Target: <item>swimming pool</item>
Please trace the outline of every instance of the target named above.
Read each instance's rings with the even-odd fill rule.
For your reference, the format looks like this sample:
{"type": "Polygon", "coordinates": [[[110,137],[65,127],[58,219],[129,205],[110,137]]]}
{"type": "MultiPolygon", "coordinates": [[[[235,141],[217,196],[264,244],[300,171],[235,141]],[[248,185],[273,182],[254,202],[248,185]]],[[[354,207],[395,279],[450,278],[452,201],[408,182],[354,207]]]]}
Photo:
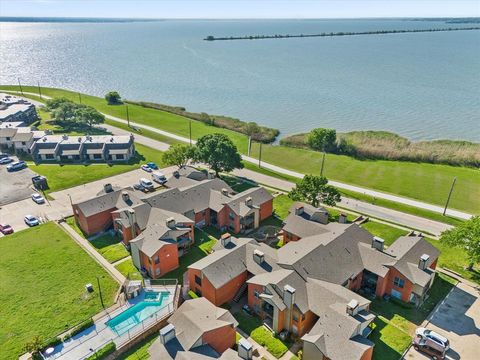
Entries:
{"type": "Polygon", "coordinates": [[[154,292],[150,291],[145,293],[144,300],[127,309],[107,322],[108,327],[119,336],[123,334],[143,321],[163,308],[170,295],[170,292],[154,292]]]}

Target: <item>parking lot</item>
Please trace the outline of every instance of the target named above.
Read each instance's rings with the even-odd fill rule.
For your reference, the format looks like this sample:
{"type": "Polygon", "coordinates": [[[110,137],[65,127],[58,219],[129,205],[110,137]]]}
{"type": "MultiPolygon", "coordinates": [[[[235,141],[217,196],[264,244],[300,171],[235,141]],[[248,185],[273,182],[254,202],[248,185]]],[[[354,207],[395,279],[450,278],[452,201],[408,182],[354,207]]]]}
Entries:
{"type": "MultiPolygon", "coordinates": [[[[32,189],[32,183],[31,178],[37,174],[28,168],[12,172],[7,172],[7,165],[0,165],[0,206],[21,200],[22,200],[28,197],[34,192],[32,189]]],[[[14,157],[14,161],[18,160],[14,157]]]]}
{"type": "MultiPolygon", "coordinates": [[[[27,228],[27,226],[24,222],[24,216],[28,214],[36,216],[45,220],[58,220],[64,217],[73,215],[71,205],[71,201],[74,203],[83,201],[92,198],[103,189],[104,184],[109,183],[118,188],[132,186],[142,178],[150,179],[151,175],[140,169],[117,175],[104,179],[67,189],[50,193],[52,199],[43,204],[37,204],[29,197],[33,191],[30,188],[26,199],[16,201],[0,207],[0,223],[6,223],[12,226],[15,232],[27,228]]],[[[175,169],[173,166],[162,170],[163,173],[169,178],[175,169]]],[[[155,187],[159,189],[160,185],[154,182],[155,187]]],[[[143,196],[142,192],[138,191],[138,195],[143,196]]],[[[8,176],[14,174],[8,172],[8,176]]],[[[3,176],[2,178],[2,188],[3,186],[3,176]]]]}
{"type": "MultiPolygon", "coordinates": [[[[479,352],[480,346],[480,307],[479,290],[460,282],[449,294],[438,308],[430,320],[430,322],[426,327],[449,339],[451,348],[446,355],[446,359],[463,359],[467,360],[480,358],[479,352]]],[[[411,347],[403,359],[415,359],[429,359],[429,357],[421,354],[411,347]]]]}

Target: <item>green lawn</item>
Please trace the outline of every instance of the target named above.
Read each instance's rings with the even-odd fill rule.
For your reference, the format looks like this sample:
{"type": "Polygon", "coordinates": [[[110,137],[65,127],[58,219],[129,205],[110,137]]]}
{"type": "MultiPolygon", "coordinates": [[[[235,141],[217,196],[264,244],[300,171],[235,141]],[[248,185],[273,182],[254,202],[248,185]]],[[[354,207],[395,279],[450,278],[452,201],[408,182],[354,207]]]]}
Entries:
{"type": "Polygon", "coordinates": [[[149,336],[127,351],[118,357],[118,360],[145,360],[150,359],[150,355],[148,353],[148,349],[152,344],[158,337],[158,333],[157,332],[149,336]]]}
{"type": "Polygon", "coordinates": [[[406,235],[409,232],[392,226],[373,221],[369,221],[361,225],[361,226],[372,234],[385,240],[385,245],[388,246],[392,244],[398,237],[406,235]]]}
{"type": "Polygon", "coordinates": [[[162,152],[140,144],[136,144],[137,156],[128,164],[116,164],[111,166],[107,164],[102,163],[85,165],[81,164],[67,164],[63,165],[42,163],[38,165],[29,164],[30,170],[47,177],[50,189],[46,192],[48,193],[76,186],[119,174],[139,168],[140,164],[150,161],[156,162],[160,167],[163,166],[162,156],[162,152]]]}
{"type": "Polygon", "coordinates": [[[102,308],[98,294],[96,277],[100,276],[102,291],[106,307],[111,305],[118,286],[116,282],[58,226],[52,222],[18,232],[0,239],[0,300],[2,305],[0,335],[0,359],[15,359],[22,353],[24,344],[38,334],[46,340],[99,312],[102,308]],[[95,293],[86,293],[84,285],[88,283],[94,284],[95,293]]]}
{"type": "Polygon", "coordinates": [[[288,351],[288,343],[284,342],[278,338],[271,332],[263,326],[262,322],[256,317],[248,315],[242,312],[238,312],[233,314],[239,324],[238,327],[253,338],[257,343],[266,348],[274,357],[279,358],[288,351]]]}
{"type": "Polygon", "coordinates": [[[130,255],[126,249],[116,236],[112,236],[110,233],[106,233],[90,241],[90,243],[105,259],[111,263],[113,263],[130,255]]]}
{"type": "Polygon", "coordinates": [[[402,331],[386,321],[381,317],[377,317],[374,321],[376,326],[369,338],[369,339],[375,343],[373,355],[373,360],[398,360],[409,345],[411,341],[411,336],[402,331]]]}
{"type": "Polygon", "coordinates": [[[139,272],[139,270],[135,267],[131,258],[130,258],[115,266],[116,269],[126,277],[132,280],[138,280],[143,279],[143,278],[139,272]]]}
{"type": "Polygon", "coordinates": [[[179,258],[179,267],[176,269],[164,275],[163,277],[168,279],[172,278],[176,278],[180,284],[183,284],[183,274],[187,271],[187,267],[197,261],[206,256],[210,253],[212,248],[216,244],[216,239],[210,236],[203,231],[196,228],[195,231],[195,243],[188,251],[188,253],[179,258]]]}
{"type": "MultiPolygon", "coordinates": [[[[352,157],[328,154],[326,158],[324,174],[331,179],[416,199],[438,205],[443,205],[448,194],[453,178],[457,176],[457,184],[451,200],[451,207],[473,213],[480,213],[480,173],[475,169],[423,163],[376,160],[359,160],[352,157]]],[[[262,160],[302,173],[312,173],[312,169],[320,169],[322,154],[318,152],[304,149],[267,145],[262,148],[262,160]]],[[[174,133],[185,137],[189,136],[189,119],[177,115],[129,104],[130,117],[132,121],[174,133]]],[[[247,139],[245,135],[231,131],[210,126],[200,122],[192,121],[192,135],[195,139],[209,133],[216,132],[227,134],[237,146],[242,153],[246,153],[247,147],[247,139]]],[[[126,118],[125,106],[120,105],[107,105],[105,99],[83,94],[82,102],[95,107],[102,112],[121,118],[126,118]]],[[[78,102],[78,93],[60,89],[43,88],[42,93],[49,96],[56,97],[64,96],[78,102]]],[[[257,143],[252,148],[252,157],[257,156],[260,150],[257,143]]],[[[0,87],[5,90],[19,90],[18,86],[10,86],[4,85],[0,87]]],[[[25,86],[23,91],[38,92],[38,88],[25,86]]]]}

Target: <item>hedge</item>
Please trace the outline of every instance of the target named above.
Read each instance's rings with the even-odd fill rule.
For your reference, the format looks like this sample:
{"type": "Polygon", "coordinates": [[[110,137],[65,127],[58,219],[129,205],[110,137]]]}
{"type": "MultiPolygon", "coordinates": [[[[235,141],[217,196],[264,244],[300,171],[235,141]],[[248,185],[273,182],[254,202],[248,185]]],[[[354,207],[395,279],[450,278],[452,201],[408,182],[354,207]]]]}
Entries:
{"type": "Polygon", "coordinates": [[[102,359],[106,358],[109,355],[116,351],[116,346],[114,342],[110,342],[90,356],[85,359],[86,360],[93,360],[102,359]]]}

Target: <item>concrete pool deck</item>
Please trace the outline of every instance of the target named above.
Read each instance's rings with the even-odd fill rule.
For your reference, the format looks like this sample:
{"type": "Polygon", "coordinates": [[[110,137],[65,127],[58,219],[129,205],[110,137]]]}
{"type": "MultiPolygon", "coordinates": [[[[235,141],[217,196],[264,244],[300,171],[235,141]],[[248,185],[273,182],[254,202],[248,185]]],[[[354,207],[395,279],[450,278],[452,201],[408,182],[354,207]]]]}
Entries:
{"type": "Polygon", "coordinates": [[[132,327],[129,331],[119,335],[112,330],[107,324],[108,321],[135,305],[144,301],[145,297],[145,293],[144,289],[137,297],[129,300],[122,306],[95,321],[94,325],[69,339],[65,342],[58,345],[54,348],[54,352],[48,356],[44,355],[44,359],[83,359],[91,355],[111,341],[115,342],[117,348],[130,341],[130,339],[159,322],[159,321],[172,314],[175,309],[175,297],[179,295],[176,286],[152,286],[153,291],[165,292],[169,292],[169,296],[158,310],[140,323],[132,327]]]}

